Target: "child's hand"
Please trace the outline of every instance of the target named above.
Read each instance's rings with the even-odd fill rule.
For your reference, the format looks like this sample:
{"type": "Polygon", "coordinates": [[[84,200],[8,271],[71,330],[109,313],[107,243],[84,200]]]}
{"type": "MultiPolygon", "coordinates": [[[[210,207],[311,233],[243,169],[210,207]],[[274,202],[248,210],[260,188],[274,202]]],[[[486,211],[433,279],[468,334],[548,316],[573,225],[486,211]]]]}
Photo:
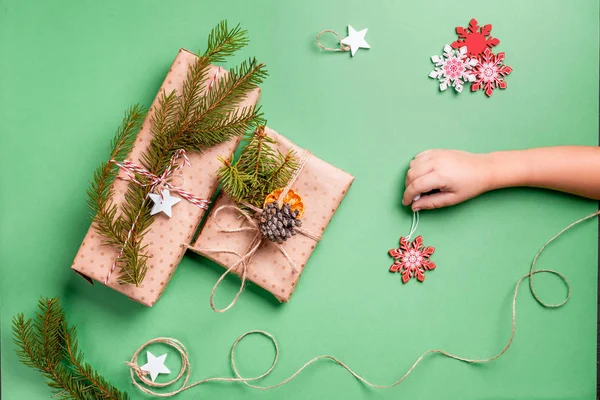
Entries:
{"type": "Polygon", "coordinates": [[[491,187],[492,163],[489,156],[485,154],[476,154],[455,150],[428,150],[419,154],[411,161],[405,184],[406,188],[402,202],[405,206],[411,204],[414,211],[444,207],[454,205],[474,197],[490,189],[491,187]],[[415,197],[435,190],[440,192],[421,196],[418,200],[412,202],[415,197]]]}

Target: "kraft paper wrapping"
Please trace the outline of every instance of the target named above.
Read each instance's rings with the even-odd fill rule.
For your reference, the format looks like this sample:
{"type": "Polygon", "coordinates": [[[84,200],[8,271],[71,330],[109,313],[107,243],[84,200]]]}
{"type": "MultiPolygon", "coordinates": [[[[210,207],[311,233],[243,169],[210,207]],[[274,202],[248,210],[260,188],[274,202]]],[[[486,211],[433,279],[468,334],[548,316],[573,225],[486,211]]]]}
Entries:
{"type": "MultiPolygon", "coordinates": [[[[302,228],[316,235],[322,235],[352,183],[354,177],[311,154],[291,188],[302,197],[305,209],[302,219],[302,228]]],[[[259,248],[251,258],[248,266],[247,277],[250,281],[272,293],[281,302],[288,302],[295,289],[301,274],[317,242],[297,232],[297,234],[281,244],[295,264],[297,272],[292,268],[289,261],[278,249],[275,244],[267,239],[263,239],[259,248]]],[[[209,215],[200,233],[190,249],[212,260],[227,269],[240,259],[234,255],[223,252],[206,251],[211,249],[228,250],[243,255],[248,252],[256,232],[223,233],[214,222],[214,211],[222,206],[236,204],[222,193],[212,207],[209,215]]],[[[224,229],[238,228],[248,225],[235,209],[225,208],[218,213],[217,222],[224,229]]],[[[264,131],[277,141],[277,148],[284,154],[292,148],[300,158],[304,150],[268,127],[264,131]]],[[[243,267],[239,265],[231,271],[240,277],[243,267]]],[[[227,299],[220,299],[217,292],[215,301],[222,305],[227,299]]]]}
{"type": "MultiPolygon", "coordinates": [[[[122,285],[118,283],[119,267],[115,269],[108,282],[108,286],[138,302],[151,307],[161,296],[194,235],[205,211],[183,199],[173,207],[173,215],[170,219],[162,213],[156,215],[150,229],[143,239],[148,246],[146,250],[151,258],[147,261],[148,271],[143,282],[138,287],[130,284],[122,285]]],[[[217,171],[220,166],[219,156],[227,158],[231,156],[239,143],[240,137],[208,149],[203,153],[187,153],[191,166],[185,166],[180,171],[185,178],[182,187],[200,198],[209,199],[213,197],[218,185],[217,171]]],[[[93,223],[84,239],[71,267],[91,283],[95,280],[103,284],[120,250],[113,246],[104,245],[102,236],[98,234],[93,223]]],[[[175,89],[180,94],[189,67],[198,57],[185,49],[181,49],[171,67],[160,89],[159,94],[164,90],[168,93],[175,89]]],[[[127,158],[141,165],[140,156],[149,145],[152,138],[150,128],[150,113],[145,120],[137,137],[134,148],[127,158]]],[[[115,194],[113,200],[116,205],[123,204],[128,182],[117,178],[113,185],[115,194]]],[[[240,107],[257,104],[260,92],[259,88],[241,103],[240,107]]],[[[213,67],[207,77],[212,79],[217,71],[217,67],[213,67]]],[[[158,94],[153,103],[151,110],[158,105],[158,94]]],[[[227,72],[221,68],[219,74],[227,72]]],[[[120,171],[120,177],[125,177],[124,173],[120,171]]]]}

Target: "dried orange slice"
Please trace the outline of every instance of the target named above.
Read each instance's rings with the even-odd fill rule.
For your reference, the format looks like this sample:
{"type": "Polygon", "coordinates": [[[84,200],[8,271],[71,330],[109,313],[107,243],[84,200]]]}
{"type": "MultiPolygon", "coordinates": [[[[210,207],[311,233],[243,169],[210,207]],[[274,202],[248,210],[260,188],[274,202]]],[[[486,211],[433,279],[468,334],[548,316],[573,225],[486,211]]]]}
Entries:
{"type": "MultiPolygon", "coordinates": [[[[299,219],[303,216],[304,210],[304,204],[301,197],[294,190],[290,189],[284,197],[283,202],[289,204],[292,211],[298,210],[298,214],[297,218],[299,219]]],[[[270,203],[275,202],[279,199],[283,189],[274,189],[266,198],[263,207],[270,203]]]]}

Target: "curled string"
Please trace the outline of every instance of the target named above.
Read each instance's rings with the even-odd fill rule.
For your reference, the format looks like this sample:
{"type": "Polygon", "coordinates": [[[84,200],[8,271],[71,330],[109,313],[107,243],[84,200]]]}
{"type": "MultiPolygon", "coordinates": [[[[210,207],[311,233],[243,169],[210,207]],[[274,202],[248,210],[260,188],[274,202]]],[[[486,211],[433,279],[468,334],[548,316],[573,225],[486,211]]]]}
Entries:
{"type": "Polygon", "coordinates": [[[338,33],[332,30],[328,29],[322,31],[317,34],[316,39],[316,44],[322,49],[326,51],[341,52],[349,51],[351,47],[342,43],[342,39],[338,33]],[[326,33],[331,33],[336,36],[338,42],[340,46],[339,48],[332,48],[326,47],[320,43],[320,37],[326,33]]]}
{"type": "MultiPolygon", "coordinates": [[[[216,249],[210,248],[200,249],[187,246],[195,251],[206,253],[220,253],[231,254],[239,259],[228,267],[225,272],[221,275],[213,287],[209,299],[211,308],[216,312],[222,313],[228,310],[234,306],[244,289],[247,278],[248,269],[253,255],[258,251],[263,242],[263,237],[256,219],[263,211],[252,205],[241,201],[240,205],[254,212],[254,217],[243,209],[235,205],[223,205],[214,210],[211,214],[213,222],[220,232],[225,233],[251,232],[255,233],[247,250],[242,254],[232,250],[221,248],[216,249]],[[241,279],[240,288],[230,303],[225,308],[217,308],[214,303],[214,296],[218,287],[228,274],[235,270],[241,264],[241,279]],[[219,213],[229,209],[239,213],[239,215],[250,225],[237,228],[227,228],[223,227],[219,224],[218,217],[219,213]]],[[[296,170],[285,188],[284,187],[278,200],[279,205],[291,188],[307,161],[311,153],[308,151],[304,151],[300,159],[296,170]]],[[[294,273],[299,273],[295,263],[281,244],[275,243],[271,243],[279,250],[289,263],[294,273]]],[[[317,242],[321,240],[321,235],[314,234],[300,227],[295,227],[296,232],[301,234],[317,242]]]]}
{"type": "Polygon", "coordinates": [[[263,390],[269,390],[286,384],[295,378],[305,369],[312,364],[322,359],[329,360],[342,367],[355,378],[369,387],[381,389],[395,387],[405,380],[425,357],[431,354],[439,354],[448,358],[472,364],[488,363],[502,356],[510,347],[514,339],[516,327],[516,307],[518,290],[523,280],[529,278],[529,287],[533,296],[540,305],[546,308],[559,308],[570,299],[572,288],[567,278],[560,272],[548,269],[534,269],[539,257],[547,246],[568,230],[581,223],[600,214],[599,210],[568,225],[544,244],[533,259],[529,272],[518,280],[513,291],[512,307],[511,333],[506,345],[496,354],[487,358],[469,358],[453,354],[443,350],[435,349],[425,351],[400,378],[391,384],[385,385],[374,384],[353,370],[346,364],[340,360],[330,355],[323,355],[315,357],[305,363],[287,378],[276,384],[268,386],[259,386],[251,383],[267,376],[273,371],[277,364],[280,352],[279,347],[273,335],[263,330],[251,330],[238,337],[231,347],[230,361],[235,377],[223,377],[207,378],[187,385],[191,371],[188,354],[184,346],[177,339],[161,338],[151,340],[142,345],[134,354],[130,362],[125,363],[129,366],[133,384],[145,393],[161,397],[170,397],[196,386],[210,381],[235,382],[240,382],[252,388],[263,390]],[[166,383],[155,383],[147,379],[137,364],[137,359],[140,352],[152,343],[162,343],[174,347],[180,354],[182,358],[182,367],[176,378],[166,383]],[[267,337],[273,344],[275,351],[273,362],[270,368],[259,376],[246,378],[239,373],[235,361],[235,351],[239,343],[246,337],[255,334],[267,337]],[[563,301],[555,304],[545,302],[538,296],[533,288],[533,276],[539,273],[548,273],[553,274],[560,278],[567,288],[567,295],[563,301]],[[172,392],[158,393],[141,385],[135,378],[136,375],[140,381],[151,387],[166,387],[178,381],[185,373],[186,376],[180,388],[172,392]]]}

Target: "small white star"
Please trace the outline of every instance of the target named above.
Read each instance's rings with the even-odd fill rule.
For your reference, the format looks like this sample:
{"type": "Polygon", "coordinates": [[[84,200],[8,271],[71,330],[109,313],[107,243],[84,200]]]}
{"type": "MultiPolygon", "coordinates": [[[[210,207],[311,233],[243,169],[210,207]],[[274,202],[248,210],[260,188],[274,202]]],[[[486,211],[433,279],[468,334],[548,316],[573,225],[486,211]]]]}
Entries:
{"type": "Polygon", "coordinates": [[[162,192],[162,197],[160,194],[150,193],[149,195],[154,204],[150,213],[152,215],[162,212],[170,218],[172,217],[172,207],[176,204],[182,200],[176,197],[171,196],[169,190],[165,189],[162,192]]]}
{"type": "Polygon", "coordinates": [[[351,51],[351,55],[354,56],[358,49],[361,48],[370,49],[370,45],[366,42],[364,38],[368,30],[368,28],[358,31],[355,30],[352,26],[348,25],[348,37],[344,38],[341,42],[342,44],[350,46],[351,51]]]}
{"type": "Polygon", "coordinates": [[[151,379],[154,382],[156,378],[159,374],[168,374],[171,372],[164,364],[167,354],[164,354],[156,358],[150,351],[147,351],[147,363],[140,367],[141,370],[150,373],[151,379]]]}

